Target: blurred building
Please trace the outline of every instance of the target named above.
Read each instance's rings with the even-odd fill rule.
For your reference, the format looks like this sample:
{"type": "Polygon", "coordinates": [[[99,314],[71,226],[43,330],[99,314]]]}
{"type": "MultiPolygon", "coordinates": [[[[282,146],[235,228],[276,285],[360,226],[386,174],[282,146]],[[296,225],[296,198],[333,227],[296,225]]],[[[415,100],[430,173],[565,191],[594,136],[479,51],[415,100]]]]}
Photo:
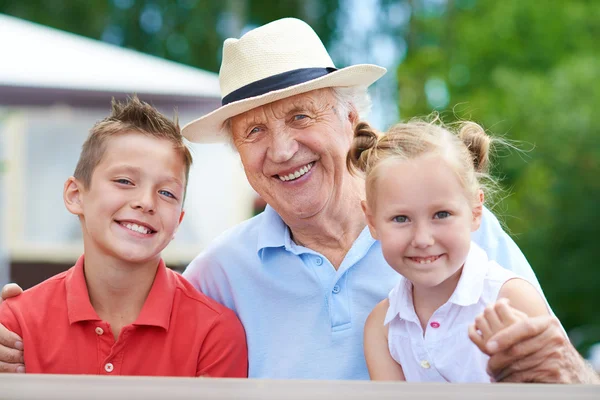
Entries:
{"type": "MultiPolygon", "coordinates": [[[[0,198],[0,285],[11,280],[27,287],[71,266],[82,252],[81,234],[78,219],[66,211],[62,198],[63,182],[73,173],[82,144],[93,124],[109,114],[111,97],[124,99],[128,94],[135,93],[170,117],[176,108],[182,126],[191,120],[220,106],[218,78],[215,74],[0,14],[0,198]]],[[[186,202],[186,216],[175,239],[163,253],[168,266],[183,267],[218,234],[251,215],[255,196],[244,175],[237,154],[226,144],[190,145],[194,158],[186,202]]]]}

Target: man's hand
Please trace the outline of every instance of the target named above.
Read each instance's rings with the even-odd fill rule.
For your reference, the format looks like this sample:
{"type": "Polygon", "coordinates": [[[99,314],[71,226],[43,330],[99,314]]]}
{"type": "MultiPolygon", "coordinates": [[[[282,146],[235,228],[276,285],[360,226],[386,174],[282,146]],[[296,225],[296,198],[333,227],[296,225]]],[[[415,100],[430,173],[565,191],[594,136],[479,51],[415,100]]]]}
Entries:
{"type": "Polygon", "coordinates": [[[486,344],[485,352],[490,355],[488,366],[488,374],[497,382],[570,383],[600,384],[600,378],[585,362],[565,336],[559,321],[553,316],[540,316],[520,320],[502,330],[491,337],[486,344]]]}
{"type": "Polygon", "coordinates": [[[20,295],[23,291],[21,287],[14,283],[10,283],[5,285],[2,289],[1,294],[1,298],[0,303],[4,300],[20,295]]]}
{"type": "MultiPolygon", "coordinates": [[[[0,372],[25,372],[25,369],[23,355],[23,346],[22,339],[14,333],[9,331],[0,323],[0,372]]],[[[8,298],[16,296],[22,293],[22,289],[17,284],[9,284],[4,286],[1,292],[1,299],[4,300],[8,298]]]]}

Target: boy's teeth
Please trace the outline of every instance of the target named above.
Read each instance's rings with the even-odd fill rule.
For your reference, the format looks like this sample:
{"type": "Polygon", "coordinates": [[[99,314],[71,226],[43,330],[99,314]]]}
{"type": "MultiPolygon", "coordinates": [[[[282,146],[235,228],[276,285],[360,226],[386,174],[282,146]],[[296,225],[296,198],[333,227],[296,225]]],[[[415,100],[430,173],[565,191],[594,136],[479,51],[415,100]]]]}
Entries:
{"type": "Polygon", "coordinates": [[[279,176],[280,180],[285,181],[293,180],[296,179],[305,174],[312,168],[313,164],[314,163],[310,163],[294,172],[284,176],[280,175],[279,176]]]}
{"type": "Polygon", "coordinates": [[[128,223],[124,225],[127,228],[133,231],[140,232],[138,233],[146,234],[150,233],[150,230],[145,227],[132,223],[128,223]]]}

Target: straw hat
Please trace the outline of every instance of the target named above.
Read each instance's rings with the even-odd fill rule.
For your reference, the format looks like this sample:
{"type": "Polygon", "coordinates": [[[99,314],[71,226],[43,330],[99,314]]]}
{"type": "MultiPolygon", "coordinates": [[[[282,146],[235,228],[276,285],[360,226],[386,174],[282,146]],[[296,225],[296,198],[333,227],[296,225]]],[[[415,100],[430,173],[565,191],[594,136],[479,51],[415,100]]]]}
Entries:
{"type": "Polygon", "coordinates": [[[182,131],[184,136],[192,142],[217,142],[225,140],[224,122],[230,118],[260,106],[285,98],[317,89],[328,87],[369,86],[386,72],[385,68],[370,64],[359,64],[340,69],[336,69],[322,42],[310,26],[301,20],[290,18],[284,18],[259,27],[245,34],[239,39],[230,38],[224,42],[222,62],[219,77],[222,99],[222,106],[214,111],[187,124],[182,131]]]}

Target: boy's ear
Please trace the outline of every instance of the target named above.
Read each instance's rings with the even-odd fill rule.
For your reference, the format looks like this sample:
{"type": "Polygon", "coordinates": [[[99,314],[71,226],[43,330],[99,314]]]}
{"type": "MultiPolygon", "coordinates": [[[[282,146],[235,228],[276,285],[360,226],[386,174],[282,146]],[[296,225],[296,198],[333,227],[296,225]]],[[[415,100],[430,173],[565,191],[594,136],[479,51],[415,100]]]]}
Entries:
{"type": "Polygon", "coordinates": [[[64,185],[63,193],[63,197],[65,205],[68,211],[73,214],[78,216],[83,215],[83,200],[82,198],[83,184],[75,178],[71,176],[67,180],[64,185]]]}
{"type": "Polygon", "coordinates": [[[472,231],[475,231],[480,228],[483,212],[484,194],[482,190],[478,190],[478,192],[476,202],[472,212],[473,212],[472,231]]]}
{"type": "Polygon", "coordinates": [[[178,223],[178,225],[174,232],[171,240],[173,240],[175,239],[175,235],[183,219],[185,214],[185,210],[181,209],[183,210],[181,211],[178,223]]]}
{"type": "Polygon", "coordinates": [[[378,240],[377,233],[374,223],[373,224],[374,217],[366,201],[362,199],[361,204],[361,205],[363,212],[365,215],[370,232],[372,237],[376,240],[378,240]]]}

